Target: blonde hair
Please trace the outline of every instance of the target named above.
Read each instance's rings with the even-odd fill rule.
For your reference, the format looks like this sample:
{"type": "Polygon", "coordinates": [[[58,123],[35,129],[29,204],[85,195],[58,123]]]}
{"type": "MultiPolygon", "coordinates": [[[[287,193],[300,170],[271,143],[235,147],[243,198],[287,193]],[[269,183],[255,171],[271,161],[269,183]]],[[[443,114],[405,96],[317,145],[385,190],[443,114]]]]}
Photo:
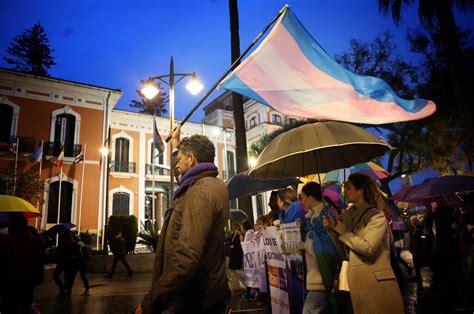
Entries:
{"type": "Polygon", "coordinates": [[[290,188],[286,188],[278,190],[277,195],[279,199],[285,203],[286,207],[289,205],[290,205],[297,200],[297,196],[294,190],[290,188]]]}

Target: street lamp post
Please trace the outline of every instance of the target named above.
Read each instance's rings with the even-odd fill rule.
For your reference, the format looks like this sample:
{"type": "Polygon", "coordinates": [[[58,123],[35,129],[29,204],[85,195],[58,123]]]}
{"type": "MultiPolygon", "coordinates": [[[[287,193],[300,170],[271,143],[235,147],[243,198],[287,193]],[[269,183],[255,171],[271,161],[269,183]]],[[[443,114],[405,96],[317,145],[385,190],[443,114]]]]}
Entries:
{"type": "Polygon", "coordinates": [[[104,177],[105,181],[103,185],[103,197],[104,219],[104,226],[102,232],[102,239],[101,244],[104,255],[108,254],[107,246],[108,228],[108,215],[109,217],[108,210],[108,205],[109,201],[108,196],[109,185],[110,165],[111,154],[110,145],[110,127],[108,130],[108,136],[105,142],[103,147],[100,148],[100,152],[102,156],[103,160],[105,160],[105,172],[104,177]]]}
{"type": "MultiPolygon", "coordinates": [[[[186,89],[194,95],[198,94],[202,90],[203,86],[197,79],[195,73],[174,73],[174,64],[173,57],[171,57],[170,62],[170,69],[169,74],[152,77],[149,78],[146,85],[142,88],[141,92],[146,98],[151,99],[157,96],[159,92],[159,90],[153,82],[153,81],[158,80],[164,83],[169,86],[169,103],[170,125],[170,132],[174,130],[174,103],[175,99],[174,90],[174,86],[185,77],[189,76],[193,79],[186,85],[186,89]],[[179,77],[177,81],[175,81],[175,77],[179,77]],[[167,77],[168,81],[165,80],[167,77]]],[[[173,194],[174,178],[174,172],[172,168],[173,149],[172,145],[172,141],[170,141],[169,144],[170,151],[169,155],[170,167],[170,198],[173,194]]]]}

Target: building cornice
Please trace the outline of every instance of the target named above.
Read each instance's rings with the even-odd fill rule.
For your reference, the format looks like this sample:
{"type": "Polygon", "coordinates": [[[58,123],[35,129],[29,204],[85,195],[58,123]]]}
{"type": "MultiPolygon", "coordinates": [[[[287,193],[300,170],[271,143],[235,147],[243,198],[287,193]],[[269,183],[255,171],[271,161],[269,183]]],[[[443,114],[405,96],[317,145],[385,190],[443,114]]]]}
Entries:
{"type": "Polygon", "coordinates": [[[110,93],[109,106],[111,109],[117,103],[122,94],[120,90],[106,88],[53,78],[32,75],[0,68],[0,94],[7,96],[14,96],[24,98],[44,101],[94,109],[101,110],[105,107],[109,93],[110,93]]]}

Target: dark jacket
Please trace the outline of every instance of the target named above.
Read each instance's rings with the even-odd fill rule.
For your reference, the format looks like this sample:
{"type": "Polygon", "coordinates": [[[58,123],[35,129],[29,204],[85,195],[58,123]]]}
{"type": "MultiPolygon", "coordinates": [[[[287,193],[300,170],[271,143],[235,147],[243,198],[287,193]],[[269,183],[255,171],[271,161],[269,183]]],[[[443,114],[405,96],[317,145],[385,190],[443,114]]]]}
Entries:
{"type": "Polygon", "coordinates": [[[158,242],[151,290],[145,297],[141,304],[144,313],[158,313],[166,309],[191,313],[202,313],[225,300],[229,294],[226,277],[224,229],[230,214],[227,188],[223,181],[214,177],[197,177],[195,181],[174,200],[170,209],[166,212],[164,222],[158,242]]]}
{"type": "Polygon", "coordinates": [[[126,243],[124,238],[123,237],[119,237],[119,238],[113,240],[111,244],[111,250],[114,256],[125,256],[127,252],[126,247],[126,243]]]}

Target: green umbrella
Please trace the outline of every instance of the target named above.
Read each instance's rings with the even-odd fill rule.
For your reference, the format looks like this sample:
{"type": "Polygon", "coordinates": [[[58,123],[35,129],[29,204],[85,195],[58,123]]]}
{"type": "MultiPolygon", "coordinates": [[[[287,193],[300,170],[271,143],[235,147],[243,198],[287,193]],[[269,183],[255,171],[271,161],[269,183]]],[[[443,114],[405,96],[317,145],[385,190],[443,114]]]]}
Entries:
{"type": "Polygon", "coordinates": [[[391,149],[389,144],[365,130],[352,124],[337,122],[317,122],[319,123],[308,124],[292,129],[278,136],[268,144],[258,157],[256,165],[249,173],[254,178],[268,179],[273,178],[299,177],[317,173],[324,173],[338,169],[347,168],[357,164],[367,162],[384,154],[391,149]]]}

